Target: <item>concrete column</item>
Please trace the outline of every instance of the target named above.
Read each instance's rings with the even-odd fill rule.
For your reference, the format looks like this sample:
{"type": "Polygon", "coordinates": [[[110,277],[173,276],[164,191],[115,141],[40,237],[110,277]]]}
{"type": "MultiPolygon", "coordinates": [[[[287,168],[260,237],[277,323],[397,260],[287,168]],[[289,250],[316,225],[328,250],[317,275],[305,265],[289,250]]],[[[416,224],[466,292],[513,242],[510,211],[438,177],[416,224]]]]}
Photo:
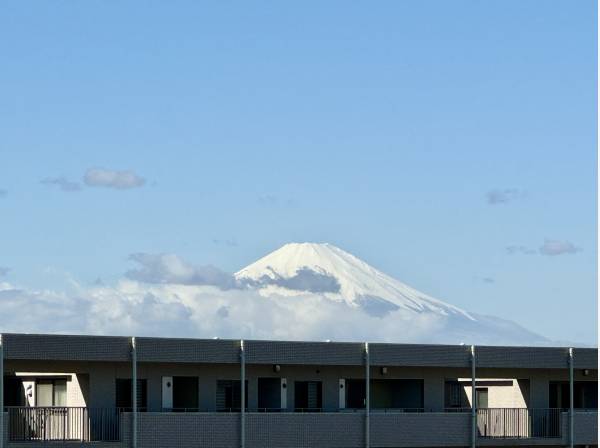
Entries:
{"type": "Polygon", "coordinates": [[[574,444],[574,365],[573,348],[569,348],[569,394],[570,398],[569,421],[569,447],[573,448],[574,444]]]}
{"type": "Polygon", "coordinates": [[[4,385],[3,381],[4,375],[4,358],[3,345],[2,334],[0,334],[0,448],[4,448],[4,440],[5,436],[4,431],[4,395],[3,397],[4,385]]]}
{"type": "Polygon", "coordinates": [[[245,404],[245,388],[246,390],[245,381],[245,355],[244,340],[240,340],[240,363],[241,367],[240,372],[240,388],[241,394],[240,401],[241,405],[240,416],[240,442],[241,448],[245,448],[245,404]]]}
{"type": "Polygon", "coordinates": [[[471,344],[471,396],[472,394],[471,400],[472,408],[471,412],[472,416],[471,427],[471,447],[474,448],[476,447],[477,437],[477,414],[476,391],[476,365],[475,346],[471,344]]]}
{"type": "Polygon", "coordinates": [[[131,355],[132,353],[132,447],[137,448],[137,382],[137,361],[136,340],[134,336],[131,339],[132,350],[131,355]]]}
{"type": "Polygon", "coordinates": [[[365,344],[365,387],[366,391],[365,404],[365,444],[366,448],[370,448],[370,364],[369,345],[367,341],[365,344]]]}

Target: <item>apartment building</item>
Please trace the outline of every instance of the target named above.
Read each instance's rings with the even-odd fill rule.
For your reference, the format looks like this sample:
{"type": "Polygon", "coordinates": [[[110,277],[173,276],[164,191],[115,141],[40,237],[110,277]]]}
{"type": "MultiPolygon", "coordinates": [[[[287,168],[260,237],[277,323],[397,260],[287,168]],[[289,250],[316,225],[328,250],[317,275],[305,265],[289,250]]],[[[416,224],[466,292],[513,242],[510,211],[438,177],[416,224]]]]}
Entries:
{"type": "Polygon", "coordinates": [[[51,446],[144,447],[442,447],[505,446],[597,446],[597,349],[585,348],[563,348],[421,345],[369,343],[252,341],[13,334],[2,334],[0,349],[0,419],[0,448],[51,446]]]}

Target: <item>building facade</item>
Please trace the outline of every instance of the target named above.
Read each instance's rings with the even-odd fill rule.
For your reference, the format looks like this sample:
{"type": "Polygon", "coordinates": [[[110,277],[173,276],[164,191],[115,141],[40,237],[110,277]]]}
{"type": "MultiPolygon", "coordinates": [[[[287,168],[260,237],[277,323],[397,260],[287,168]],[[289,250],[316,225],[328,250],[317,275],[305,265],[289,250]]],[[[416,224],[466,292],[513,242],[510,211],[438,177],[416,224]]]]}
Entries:
{"type": "Polygon", "coordinates": [[[597,350],[588,348],[563,348],[419,345],[367,343],[255,341],[4,334],[0,346],[0,410],[0,448],[51,446],[146,447],[364,447],[597,446],[597,350]]]}

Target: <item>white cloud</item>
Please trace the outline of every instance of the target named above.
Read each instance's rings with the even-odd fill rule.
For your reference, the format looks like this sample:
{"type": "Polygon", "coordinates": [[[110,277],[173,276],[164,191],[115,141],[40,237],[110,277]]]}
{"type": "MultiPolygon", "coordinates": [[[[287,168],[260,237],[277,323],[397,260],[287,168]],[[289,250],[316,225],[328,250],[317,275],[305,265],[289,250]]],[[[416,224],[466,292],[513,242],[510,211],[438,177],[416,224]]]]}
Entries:
{"type": "Polygon", "coordinates": [[[143,186],[145,184],[146,180],[132,171],[125,170],[123,171],[98,168],[89,168],[84,176],[84,181],[87,186],[94,187],[101,187],[112,188],[121,190],[134,188],[143,186]]]}
{"type": "Polygon", "coordinates": [[[554,256],[566,254],[573,254],[581,251],[581,248],[577,247],[570,241],[565,241],[546,239],[542,245],[539,250],[540,254],[548,256],[554,256]]]}

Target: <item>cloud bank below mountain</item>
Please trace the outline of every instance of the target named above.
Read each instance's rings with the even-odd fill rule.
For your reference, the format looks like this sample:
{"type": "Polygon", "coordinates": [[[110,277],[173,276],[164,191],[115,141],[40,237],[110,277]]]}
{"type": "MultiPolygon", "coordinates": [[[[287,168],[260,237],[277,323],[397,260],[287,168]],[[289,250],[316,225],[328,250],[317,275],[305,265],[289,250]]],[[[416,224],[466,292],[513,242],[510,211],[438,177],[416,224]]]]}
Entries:
{"type": "Polygon", "coordinates": [[[69,293],[46,290],[33,290],[18,288],[7,283],[0,284],[0,328],[5,332],[77,333],[107,335],[140,335],[170,337],[229,338],[299,340],[375,341],[388,342],[508,344],[522,345],[542,344],[546,341],[514,324],[509,332],[478,331],[479,321],[457,327],[454,316],[442,316],[431,313],[416,314],[403,309],[391,310],[383,318],[359,308],[354,308],[343,302],[332,301],[320,294],[307,293],[293,296],[261,295],[255,290],[224,290],[210,286],[162,284],[147,284],[125,278],[113,286],[76,287],[69,293]],[[505,334],[514,334],[510,339],[505,334]]]}

